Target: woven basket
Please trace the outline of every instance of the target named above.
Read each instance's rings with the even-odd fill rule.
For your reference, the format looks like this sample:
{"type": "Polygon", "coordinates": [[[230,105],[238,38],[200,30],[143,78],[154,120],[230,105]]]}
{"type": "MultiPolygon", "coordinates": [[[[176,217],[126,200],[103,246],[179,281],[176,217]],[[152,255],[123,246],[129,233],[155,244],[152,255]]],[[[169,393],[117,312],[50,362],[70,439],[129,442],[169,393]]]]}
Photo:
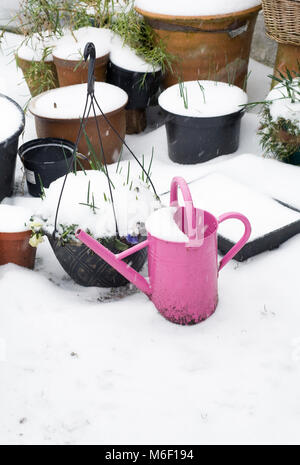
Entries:
{"type": "Polygon", "coordinates": [[[262,0],[264,17],[265,21],[267,36],[279,43],[285,44],[296,45],[296,46],[300,45],[300,0],[262,0]]]}

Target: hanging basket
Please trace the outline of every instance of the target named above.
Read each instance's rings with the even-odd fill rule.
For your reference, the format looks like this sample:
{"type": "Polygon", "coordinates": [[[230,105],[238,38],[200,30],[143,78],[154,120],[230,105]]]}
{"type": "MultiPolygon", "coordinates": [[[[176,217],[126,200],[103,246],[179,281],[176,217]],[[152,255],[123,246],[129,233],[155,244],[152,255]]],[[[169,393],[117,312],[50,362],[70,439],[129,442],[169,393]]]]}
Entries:
{"type": "Polygon", "coordinates": [[[300,44],[300,2],[296,0],[262,0],[264,16],[266,28],[266,33],[268,37],[282,44],[287,44],[299,46],[300,44]]]}

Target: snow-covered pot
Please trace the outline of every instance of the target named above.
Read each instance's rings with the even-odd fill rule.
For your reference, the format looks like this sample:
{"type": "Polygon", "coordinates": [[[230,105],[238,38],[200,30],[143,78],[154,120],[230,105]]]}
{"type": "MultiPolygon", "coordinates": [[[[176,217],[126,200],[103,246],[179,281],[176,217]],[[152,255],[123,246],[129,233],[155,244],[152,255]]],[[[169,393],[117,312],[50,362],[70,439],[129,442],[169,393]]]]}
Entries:
{"type": "Polygon", "coordinates": [[[226,82],[231,82],[238,86],[243,87],[248,74],[248,67],[251,44],[256,21],[258,13],[261,8],[261,0],[234,0],[223,2],[212,0],[208,2],[191,0],[150,0],[135,0],[137,12],[142,14],[157,35],[158,39],[163,41],[166,45],[168,52],[177,57],[171,70],[167,70],[164,82],[166,88],[178,82],[178,76],[184,81],[199,79],[213,79],[226,82]]]}
{"type": "Polygon", "coordinates": [[[49,138],[32,140],[22,145],[19,149],[19,155],[23,163],[25,171],[29,194],[35,197],[40,197],[43,193],[43,188],[48,188],[52,182],[68,173],[72,169],[75,149],[75,145],[69,141],[61,139],[49,138]]]}
{"type": "Polygon", "coordinates": [[[59,86],[58,78],[56,68],[53,61],[52,50],[55,47],[57,39],[54,37],[47,37],[46,35],[34,34],[32,38],[22,44],[20,48],[16,52],[15,56],[17,65],[22,71],[26,82],[32,96],[36,96],[42,92],[48,90],[55,88],[59,86]]]}
{"type": "MultiPolygon", "coordinates": [[[[126,285],[128,281],[77,240],[75,236],[77,228],[82,228],[90,233],[97,240],[116,253],[129,249],[145,239],[145,223],[149,215],[156,209],[161,206],[147,184],[137,177],[131,179],[129,163],[125,169],[124,162],[118,165],[118,172],[114,166],[109,171],[119,236],[117,231],[108,182],[106,175],[103,171],[94,170],[69,174],[63,193],[56,223],[57,206],[64,181],[63,177],[52,183],[49,189],[45,189],[45,196],[37,208],[33,220],[33,240],[38,244],[42,236],[46,235],[59,262],[70,277],[77,283],[83,286],[104,287],[117,287],[126,285]]],[[[140,251],[132,256],[128,261],[136,270],[141,270],[147,259],[146,251],[140,251]]]]}
{"type": "MultiPolygon", "coordinates": [[[[51,137],[55,138],[66,139],[74,143],[76,142],[80,127],[87,94],[87,86],[83,84],[73,86],[69,86],[56,89],[43,93],[31,100],[29,107],[30,112],[35,116],[35,122],[38,138],[44,138],[51,137]]],[[[123,90],[109,84],[100,82],[95,82],[95,95],[104,114],[105,114],[105,119],[99,110],[96,106],[96,115],[102,139],[105,157],[108,164],[112,163],[118,160],[120,152],[122,148],[122,142],[112,129],[106,120],[106,118],[123,139],[125,137],[126,127],[126,122],[125,109],[128,99],[127,95],[123,90]]],[[[85,126],[85,131],[86,135],[83,134],[79,142],[78,151],[90,159],[82,162],[85,169],[90,169],[90,165],[89,161],[95,156],[91,153],[91,146],[93,146],[96,157],[101,161],[103,161],[101,146],[98,136],[97,127],[94,116],[91,114],[85,126]]]]}
{"type": "Polygon", "coordinates": [[[245,111],[242,106],[248,102],[247,94],[237,87],[220,82],[206,81],[191,81],[178,85],[174,85],[163,92],[159,98],[160,107],[167,113],[167,120],[166,125],[169,156],[172,161],[182,164],[193,164],[205,162],[216,157],[236,152],[239,148],[241,120],[245,111]]]}
{"type": "Polygon", "coordinates": [[[126,130],[127,134],[141,133],[147,126],[146,116],[146,108],[150,106],[153,101],[157,98],[162,79],[161,68],[154,68],[140,57],[131,49],[115,37],[112,43],[112,47],[108,67],[107,82],[123,89],[128,95],[128,103],[126,107],[126,130]]]}
{"type": "Polygon", "coordinates": [[[31,229],[25,225],[29,222],[29,216],[25,210],[19,207],[4,205],[0,205],[0,265],[4,265],[8,263],[13,263],[17,265],[31,269],[35,268],[34,267],[36,252],[36,248],[31,247],[29,242],[31,237],[31,229]]]}
{"type": "Polygon", "coordinates": [[[25,121],[24,113],[20,106],[13,100],[6,96],[0,94],[0,202],[6,197],[11,195],[13,190],[15,176],[16,160],[19,137],[23,130],[24,129],[25,121]]]}
{"type": "Polygon", "coordinates": [[[94,42],[96,49],[95,72],[95,80],[104,82],[106,81],[107,65],[109,57],[110,43],[110,31],[106,29],[100,29],[92,27],[85,27],[73,32],[73,34],[67,35],[59,41],[53,52],[53,57],[57,72],[60,87],[84,83],[88,82],[88,63],[84,62],[83,57],[84,49],[87,42],[94,42]]]}

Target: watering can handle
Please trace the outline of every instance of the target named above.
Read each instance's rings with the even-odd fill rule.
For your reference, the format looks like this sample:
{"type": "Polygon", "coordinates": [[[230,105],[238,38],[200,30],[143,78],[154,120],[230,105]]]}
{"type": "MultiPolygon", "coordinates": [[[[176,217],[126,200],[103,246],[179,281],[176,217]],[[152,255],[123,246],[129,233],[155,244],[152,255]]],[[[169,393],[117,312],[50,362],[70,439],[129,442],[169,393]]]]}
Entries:
{"type": "Polygon", "coordinates": [[[231,212],[230,213],[226,213],[222,215],[218,218],[218,223],[220,224],[225,221],[229,219],[237,219],[243,222],[245,227],[245,231],[243,236],[240,240],[223,258],[220,263],[219,268],[220,272],[228,263],[244,246],[247,242],[250,237],[251,233],[251,225],[248,219],[243,215],[239,213],[231,212]]]}
{"type": "Polygon", "coordinates": [[[196,219],[196,211],[194,207],[192,198],[190,190],[188,185],[185,180],[181,177],[174,177],[171,184],[170,197],[170,207],[179,207],[178,196],[178,187],[180,187],[183,197],[185,204],[188,226],[188,231],[187,236],[188,234],[189,239],[193,239],[195,235],[196,219]]]}

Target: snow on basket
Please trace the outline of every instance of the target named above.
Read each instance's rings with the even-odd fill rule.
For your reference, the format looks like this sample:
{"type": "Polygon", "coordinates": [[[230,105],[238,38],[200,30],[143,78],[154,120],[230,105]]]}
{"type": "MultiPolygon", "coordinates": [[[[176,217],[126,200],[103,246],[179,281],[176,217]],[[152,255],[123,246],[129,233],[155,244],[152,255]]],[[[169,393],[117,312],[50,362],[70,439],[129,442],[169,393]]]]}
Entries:
{"type": "MultiPolygon", "coordinates": [[[[59,212],[57,231],[54,235],[57,204],[62,187],[64,179],[60,179],[51,184],[50,188],[45,190],[45,199],[41,201],[40,206],[34,217],[35,224],[34,235],[37,244],[43,235],[47,235],[57,258],[65,270],[74,281],[83,286],[108,287],[117,287],[125,285],[129,282],[78,241],[75,237],[76,230],[81,229],[87,231],[97,240],[114,252],[121,252],[130,248],[142,240],[145,235],[145,222],[152,212],[160,207],[160,203],[151,190],[149,185],[140,179],[132,179],[130,175],[130,164],[128,164],[127,171],[123,173],[110,170],[110,177],[119,235],[116,234],[116,226],[106,174],[101,171],[92,171],[72,173],[68,177],[59,212]]],[[[146,261],[147,255],[142,249],[127,260],[136,270],[140,270],[146,261]]]]}
{"type": "Polygon", "coordinates": [[[4,265],[8,263],[12,263],[32,269],[34,268],[36,249],[30,245],[31,230],[29,225],[30,223],[30,213],[25,209],[20,207],[5,205],[0,205],[0,265],[4,265]]]}
{"type": "MultiPolygon", "coordinates": [[[[39,138],[53,137],[55,138],[66,139],[74,143],[76,142],[86,101],[87,91],[87,84],[79,84],[79,85],[63,87],[46,92],[32,99],[29,105],[29,110],[35,117],[36,130],[39,138]]],[[[95,82],[95,95],[100,105],[103,112],[120,136],[124,139],[125,135],[126,127],[125,107],[128,100],[127,94],[121,89],[115,86],[106,83],[95,82]]],[[[89,157],[89,160],[82,162],[85,169],[90,169],[90,162],[95,156],[98,160],[103,161],[103,157],[97,131],[97,127],[92,112],[85,126],[85,135],[82,135],[78,146],[79,152],[89,157]]],[[[100,112],[99,108],[96,108],[96,115],[100,129],[104,151],[107,163],[112,163],[117,161],[122,147],[122,142],[112,129],[100,112]]]]}
{"type": "Polygon", "coordinates": [[[282,161],[295,165],[300,165],[300,100],[299,96],[300,88],[300,77],[291,81],[287,78],[280,83],[270,92],[265,101],[261,119],[261,124],[259,132],[261,140],[261,144],[264,148],[266,154],[282,161]]]}
{"type": "Polygon", "coordinates": [[[261,8],[261,0],[229,0],[198,1],[192,0],[185,1],[177,0],[137,0],[135,3],[137,12],[143,15],[147,23],[152,27],[157,38],[162,41],[170,55],[175,57],[171,70],[167,68],[164,80],[165,88],[177,83],[179,77],[184,81],[199,79],[212,79],[225,82],[230,82],[244,88],[248,74],[248,67],[252,38],[258,13],[261,8]]]}
{"type": "Polygon", "coordinates": [[[20,106],[14,101],[8,97],[0,94],[0,202],[6,197],[11,195],[13,190],[16,164],[16,159],[19,137],[24,128],[25,122],[24,113],[20,106]]]}
{"type": "Polygon", "coordinates": [[[106,79],[107,66],[110,50],[111,30],[91,27],[85,27],[77,30],[59,40],[53,54],[54,62],[56,66],[60,86],[67,86],[77,84],[86,83],[88,79],[88,64],[84,62],[83,57],[85,46],[88,41],[94,42],[96,48],[95,73],[95,80],[104,82],[106,79]]]}
{"type": "Polygon", "coordinates": [[[166,125],[168,141],[169,156],[173,162],[185,164],[192,164],[204,162],[219,156],[236,152],[239,146],[241,118],[244,114],[243,106],[248,102],[247,94],[239,88],[222,82],[204,81],[191,81],[174,85],[162,93],[159,98],[159,104],[168,116],[166,125]]]}
{"type": "Polygon", "coordinates": [[[127,45],[125,45],[120,37],[114,34],[110,56],[110,60],[108,68],[107,82],[115,85],[123,89],[127,93],[129,98],[126,110],[126,120],[127,126],[126,130],[127,134],[141,133],[147,126],[146,116],[146,108],[155,100],[157,101],[157,97],[161,82],[162,75],[160,67],[155,67],[136,54],[136,52],[127,45]]]}
{"type": "Polygon", "coordinates": [[[30,38],[26,38],[16,52],[15,56],[17,65],[21,68],[26,81],[32,96],[40,94],[41,92],[55,88],[59,86],[56,68],[53,62],[53,57],[52,53],[59,38],[46,31],[44,32],[33,34],[30,38]]]}

